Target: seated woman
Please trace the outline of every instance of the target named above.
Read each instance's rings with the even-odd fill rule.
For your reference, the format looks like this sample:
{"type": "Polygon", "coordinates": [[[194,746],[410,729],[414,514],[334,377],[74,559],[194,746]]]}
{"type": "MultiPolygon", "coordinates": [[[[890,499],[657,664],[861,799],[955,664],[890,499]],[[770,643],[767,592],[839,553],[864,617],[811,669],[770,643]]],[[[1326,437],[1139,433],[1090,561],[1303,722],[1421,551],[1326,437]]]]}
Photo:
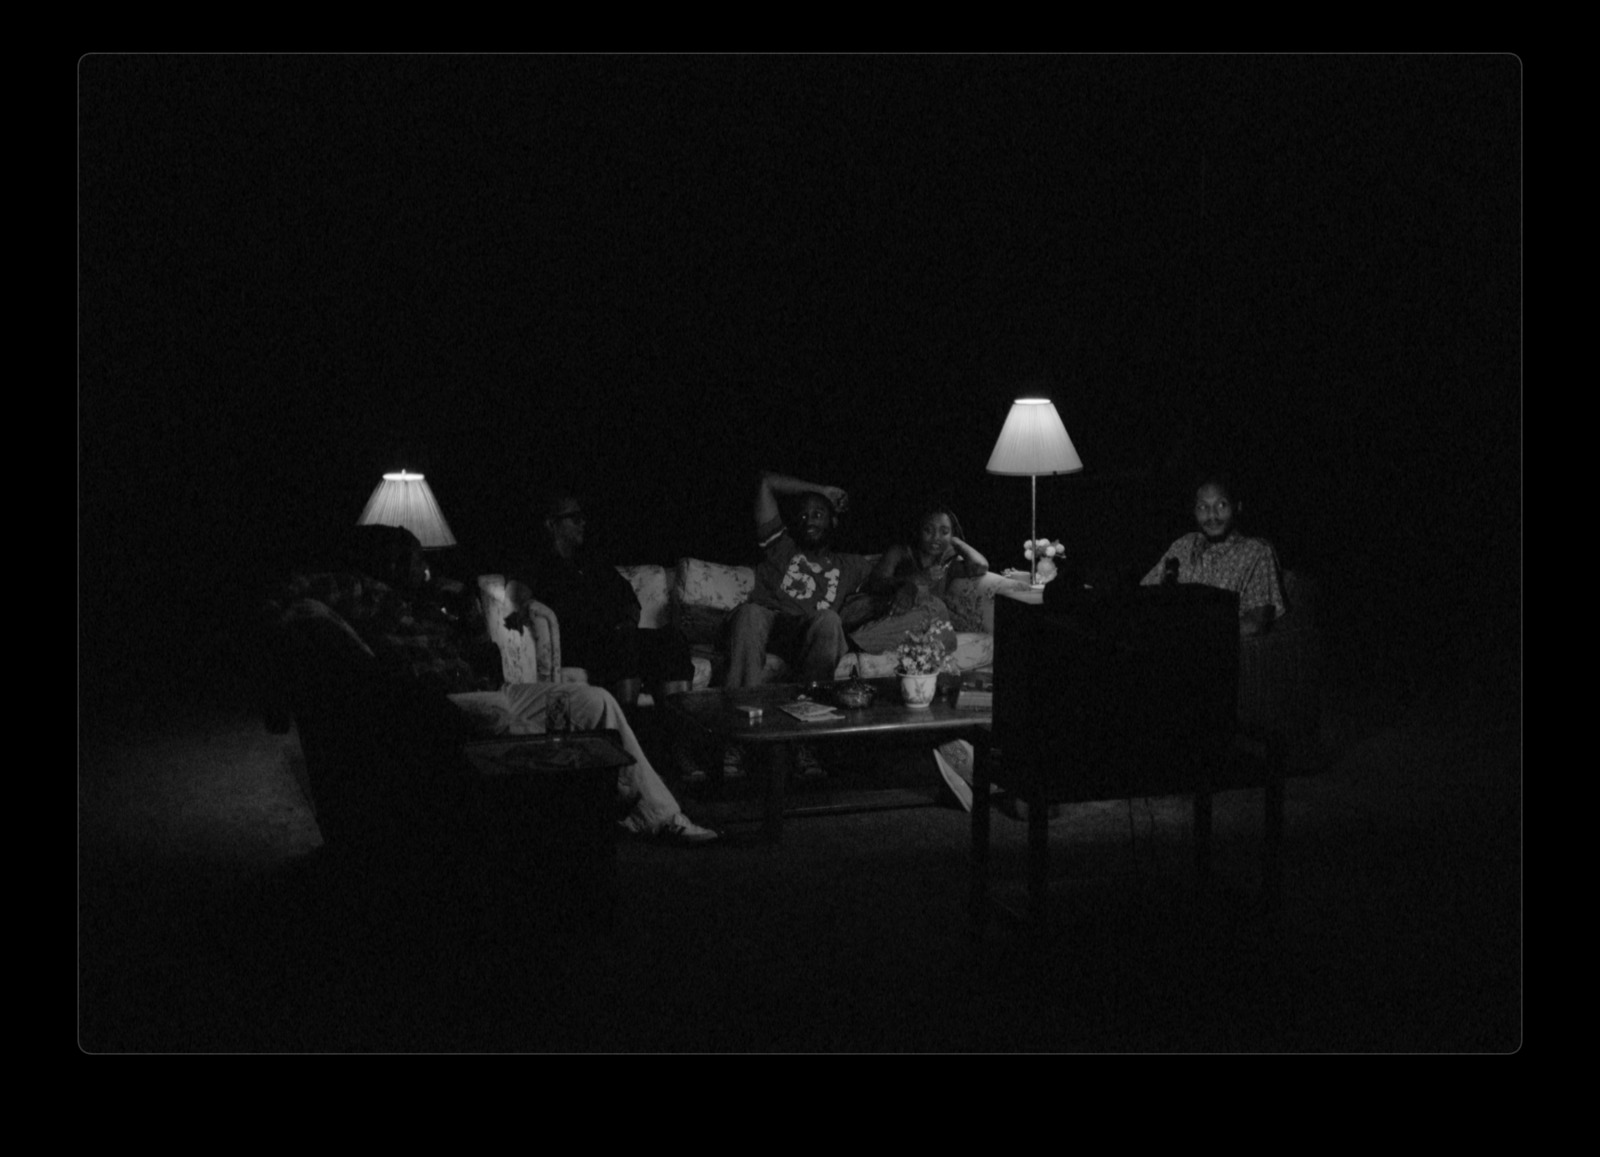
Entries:
{"type": "MultiPolygon", "coordinates": [[[[863,652],[891,651],[905,639],[906,634],[936,620],[953,620],[944,598],[953,580],[981,578],[989,569],[986,558],[966,541],[959,518],[948,507],[930,504],[914,521],[909,543],[894,545],[885,551],[867,585],[868,593],[889,599],[885,613],[852,633],[851,640],[863,652]]],[[[973,748],[964,740],[952,740],[935,747],[933,753],[937,769],[955,797],[970,811],[972,800],[970,783],[973,748]]]]}
{"type": "Polygon", "coordinates": [[[551,608],[560,626],[563,665],[584,668],[590,684],[605,687],[626,707],[635,704],[643,684],[657,697],[689,690],[694,671],[687,640],[674,628],[647,629],[639,627],[640,604],[631,584],[609,563],[595,558],[584,548],[587,518],[577,498],[560,490],[546,503],[543,527],[546,536],[536,556],[510,571],[516,580],[510,594],[519,607],[532,598],[551,608]]]}
{"type": "Polygon", "coordinates": [[[628,832],[690,845],[716,840],[718,834],[690,821],[648,760],[616,699],[601,687],[578,684],[529,683],[500,685],[497,654],[475,667],[468,657],[471,641],[441,609],[416,537],[402,528],[362,527],[366,557],[352,560],[359,575],[323,575],[310,582],[309,593],[343,615],[387,672],[426,691],[443,693],[460,713],[451,723],[462,734],[542,734],[552,701],[558,702],[575,728],[615,730],[634,763],[618,773],[618,796],[630,808],[619,824],[628,832]]]}
{"type": "Polygon", "coordinates": [[[1206,584],[1240,594],[1240,633],[1242,638],[1265,633],[1285,610],[1278,560],[1270,543],[1262,539],[1242,536],[1234,524],[1243,510],[1230,483],[1220,475],[1205,475],[1195,489],[1194,515],[1198,529],[1177,539],[1141,581],[1142,585],[1156,585],[1165,581],[1206,584]]]}
{"type": "Polygon", "coordinates": [[[920,629],[931,620],[952,620],[943,598],[953,580],[979,578],[989,571],[985,557],[965,541],[959,518],[945,506],[929,505],[915,520],[909,542],[887,548],[864,589],[878,600],[879,615],[850,633],[851,642],[861,651],[872,653],[894,650],[910,630],[920,629]]]}

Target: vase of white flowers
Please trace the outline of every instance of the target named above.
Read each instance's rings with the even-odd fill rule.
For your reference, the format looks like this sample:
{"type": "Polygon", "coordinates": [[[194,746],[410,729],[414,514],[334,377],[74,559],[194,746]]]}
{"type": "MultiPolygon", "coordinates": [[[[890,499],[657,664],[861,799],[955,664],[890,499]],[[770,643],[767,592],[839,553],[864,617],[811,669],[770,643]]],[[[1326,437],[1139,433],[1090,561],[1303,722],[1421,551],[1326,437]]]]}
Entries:
{"type": "Polygon", "coordinates": [[[897,671],[900,677],[903,700],[908,708],[927,709],[936,695],[938,677],[941,672],[955,670],[950,652],[954,649],[955,631],[950,621],[930,619],[921,631],[908,631],[905,639],[897,648],[897,671]]]}
{"type": "Polygon", "coordinates": [[[1048,582],[1057,575],[1056,559],[1064,556],[1064,548],[1061,542],[1042,538],[1033,540],[1024,540],[1024,557],[1035,563],[1034,572],[1039,583],[1048,582]]]}

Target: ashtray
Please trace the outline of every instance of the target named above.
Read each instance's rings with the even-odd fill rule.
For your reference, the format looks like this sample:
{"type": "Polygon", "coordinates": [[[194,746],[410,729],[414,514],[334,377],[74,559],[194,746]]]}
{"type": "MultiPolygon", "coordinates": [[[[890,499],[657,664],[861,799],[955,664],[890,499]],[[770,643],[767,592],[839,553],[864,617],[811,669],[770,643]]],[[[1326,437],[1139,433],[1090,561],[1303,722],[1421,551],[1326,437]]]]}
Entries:
{"type": "Polygon", "coordinates": [[[876,694],[875,688],[870,684],[856,679],[835,687],[833,694],[835,701],[841,706],[853,709],[863,708],[870,705],[876,694]]]}

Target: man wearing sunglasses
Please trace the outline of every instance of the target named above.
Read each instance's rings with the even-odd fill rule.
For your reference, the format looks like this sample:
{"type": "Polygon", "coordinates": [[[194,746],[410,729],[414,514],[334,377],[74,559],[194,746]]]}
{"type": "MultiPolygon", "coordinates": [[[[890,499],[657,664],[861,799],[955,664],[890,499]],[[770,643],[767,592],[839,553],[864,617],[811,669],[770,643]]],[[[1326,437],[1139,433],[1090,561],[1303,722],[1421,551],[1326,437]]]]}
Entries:
{"type": "Polygon", "coordinates": [[[612,565],[584,548],[589,519],[576,495],[558,490],[543,504],[543,521],[547,547],[515,576],[527,585],[533,597],[553,609],[560,625],[563,666],[584,668],[589,684],[607,688],[625,708],[635,706],[642,687],[648,686],[656,698],[689,690],[694,673],[688,642],[675,628],[646,629],[640,626],[641,605],[630,582],[612,565]]]}

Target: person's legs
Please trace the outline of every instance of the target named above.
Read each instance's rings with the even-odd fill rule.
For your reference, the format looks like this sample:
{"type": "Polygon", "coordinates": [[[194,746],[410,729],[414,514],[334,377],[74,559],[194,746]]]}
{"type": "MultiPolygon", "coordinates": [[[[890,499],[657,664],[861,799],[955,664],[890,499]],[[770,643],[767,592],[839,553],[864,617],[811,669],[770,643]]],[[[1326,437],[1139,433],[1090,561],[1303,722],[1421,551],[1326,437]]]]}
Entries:
{"type": "Polygon", "coordinates": [[[624,708],[636,706],[642,687],[642,680],[637,677],[630,677],[616,680],[610,683],[609,690],[612,695],[624,708]]]}
{"type": "Polygon", "coordinates": [[[646,757],[617,700],[606,690],[579,683],[563,684],[507,684],[501,691],[468,693],[449,696],[489,734],[542,734],[545,729],[545,714],[552,697],[565,698],[571,723],[576,729],[617,731],[624,751],[634,759],[633,765],[618,772],[619,794],[633,805],[621,824],[635,833],[672,833],[673,827],[702,832],[684,818],[678,803],[646,757]]]}
{"type": "Polygon", "coordinates": [[[803,682],[831,682],[839,662],[849,648],[842,623],[838,614],[832,611],[823,611],[807,620],[798,655],[799,678],[803,682]]]}
{"type": "Polygon", "coordinates": [[[667,696],[691,690],[694,671],[691,648],[682,632],[671,626],[653,629],[642,628],[637,631],[640,672],[644,686],[648,687],[659,703],[667,696]]]}
{"type": "Polygon", "coordinates": [[[938,620],[950,621],[951,616],[946,604],[934,596],[910,610],[881,618],[856,629],[849,636],[850,640],[860,652],[875,654],[893,651],[904,640],[907,633],[924,630],[930,622],[938,620]]]}
{"type": "Polygon", "coordinates": [[[474,731],[482,735],[537,734],[544,730],[544,713],[549,691],[556,685],[548,683],[507,684],[500,690],[449,694],[449,699],[468,716],[474,731]]]}
{"type": "Polygon", "coordinates": [[[634,805],[624,823],[635,832],[654,832],[662,829],[682,810],[648,760],[616,699],[606,690],[579,683],[563,684],[507,684],[502,691],[451,696],[454,701],[477,717],[487,718],[494,709],[503,712],[501,734],[542,734],[545,729],[545,713],[552,696],[566,699],[573,728],[589,730],[617,730],[624,750],[634,759],[634,765],[619,772],[619,792],[634,805]]]}
{"type": "Polygon", "coordinates": [[[559,687],[556,693],[569,696],[571,718],[576,728],[591,730],[617,730],[624,750],[634,759],[634,765],[619,772],[619,792],[634,803],[623,824],[631,830],[640,833],[652,833],[663,829],[681,810],[676,800],[654,769],[639,744],[634,732],[616,699],[604,689],[581,684],[572,684],[559,687]]]}
{"type": "MultiPolygon", "coordinates": [[[[581,652],[576,652],[584,661],[568,664],[583,667],[590,685],[607,688],[625,709],[635,706],[642,688],[640,654],[638,642],[639,629],[632,626],[621,626],[613,630],[590,638],[581,652]]],[[[568,649],[563,645],[564,658],[568,649]]]]}
{"type": "MultiPolygon", "coordinates": [[[[769,645],[790,663],[793,679],[803,683],[832,681],[840,659],[846,652],[847,642],[840,616],[831,610],[807,617],[784,616],[774,628],[769,645]]],[[[800,776],[808,778],[826,774],[814,749],[808,744],[798,744],[795,749],[796,770],[800,776]]]]}
{"type": "Polygon", "coordinates": [[[640,628],[636,632],[639,673],[647,686],[655,686],[668,683],[693,681],[694,669],[690,645],[684,635],[674,627],[668,626],[656,629],[640,628]]]}
{"type": "Polygon", "coordinates": [[[761,682],[768,645],[774,624],[778,617],[777,612],[747,601],[736,609],[730,619],[729,632],[729,665],[725,683],[727,688],[739,688],[755,686],[761,682]]]}
{"type": "MultiPolygon", "coordinates": [[[[730,617],[728,630],[729,648],[729,666],[723,685],[729,689],[753,687],[763,683],[766,656],[774,629],[784,621],[775,611],[747,601],[737,608],[730,617]]],[[[728,743],[723,752],[723,776],[736,779],[744,774],[743,749],[736,744],[728,743]]]]}

